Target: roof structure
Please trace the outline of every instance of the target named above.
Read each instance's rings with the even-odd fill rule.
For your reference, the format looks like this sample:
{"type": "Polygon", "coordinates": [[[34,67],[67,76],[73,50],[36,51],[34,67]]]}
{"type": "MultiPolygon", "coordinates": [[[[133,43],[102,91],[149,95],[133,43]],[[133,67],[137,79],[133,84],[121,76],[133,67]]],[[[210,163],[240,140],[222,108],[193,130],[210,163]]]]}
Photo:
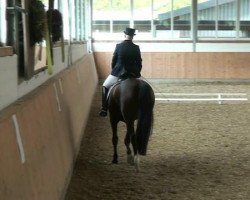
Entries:
{"type": "MultiPolygon", "coordinates": [[[[188,6],[186,7],[185,7],[178,9],[173,12],[173,17],[176,17],[188,14],[192,13],[191,12],[191,10],[189,6],[188,6]]],[[[215,7],[215,5],[214,1],[205,1],[207,2],[200,3],[198,6],[198,10],[204,10],[210,8],[215,7]]],[[[171,11],[164,13],[158,15],[159,20],[163,20],[170,19],[171,17],[171,11]]],[[[220,0],[219,2],[218,0],[218,5],[221,5],[230,3],[234,1],[235,0],[220,0]]]]}

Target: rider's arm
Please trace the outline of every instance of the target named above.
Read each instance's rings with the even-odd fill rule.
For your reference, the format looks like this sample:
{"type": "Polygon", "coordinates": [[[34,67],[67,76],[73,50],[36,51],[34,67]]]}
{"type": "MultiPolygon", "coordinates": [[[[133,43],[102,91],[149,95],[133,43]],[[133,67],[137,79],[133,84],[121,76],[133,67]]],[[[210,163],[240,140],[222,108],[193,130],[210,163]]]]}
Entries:
{"type": "Polygon", "coordinates": [[[138,53],[137,51],[138,54],[136,58],[137,65],[139,70],[139,72],[141,72],[142,66],[142,61],[141,54],[139,46],[138,47],[138,51],[137,49],[138,53]]]}
{"type": "Polygon", "coordinates": [[[115,50],[113,54],[111,66],[113,70],[114,66],[115,67],[117,60],[118,56],[117,51],[117,46],[118,48],[117,44],[115,50]]]}

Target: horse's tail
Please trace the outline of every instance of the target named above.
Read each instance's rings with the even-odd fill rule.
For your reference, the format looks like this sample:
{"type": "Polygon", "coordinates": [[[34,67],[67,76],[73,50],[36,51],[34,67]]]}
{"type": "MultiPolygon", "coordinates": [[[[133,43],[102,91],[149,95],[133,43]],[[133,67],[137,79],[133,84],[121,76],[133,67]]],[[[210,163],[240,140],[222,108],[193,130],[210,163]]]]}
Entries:
{"type": "Polygon", "coordinates": [[[153,110],[155,98],[154,95],[152,88],[146,83],[144,82],[142,87],[140,88],[139,99],[139,105],[140,103],[139,109],[139,113],[137,125],[136,133],[138,153],[141,155],[146,155],[148,142],[152,131],[154,118],[153,115],[153,110]]]}

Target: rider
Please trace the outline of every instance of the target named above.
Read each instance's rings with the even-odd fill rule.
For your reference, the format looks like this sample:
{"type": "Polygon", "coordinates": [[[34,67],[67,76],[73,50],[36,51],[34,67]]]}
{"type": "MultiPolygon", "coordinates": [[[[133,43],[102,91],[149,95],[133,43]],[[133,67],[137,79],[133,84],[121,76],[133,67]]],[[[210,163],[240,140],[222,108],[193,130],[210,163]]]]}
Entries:
{"type": "Polygon", "coordinates": [[[125,36],[125,40],[122,42],[116,45],[115,51],[114,51],[111,65],[112,69],[111,73],[107,78],[103,84],[102,87],[102,107],[100,112],[99,115],[103,117],[107,116],[107,111],[108,107],[107,98],[108,91],[111,86],[116,83],[121,76],[126,77],[127,75],[132,76],[135,78],[139,78],[141,76],[140,71],[141,73],[142,63],[141,54],[139,46],[134,44],[132,41],[135,34],[135,29],[131,28],[126,28],[125,32],[124,30],[125,36]]]}

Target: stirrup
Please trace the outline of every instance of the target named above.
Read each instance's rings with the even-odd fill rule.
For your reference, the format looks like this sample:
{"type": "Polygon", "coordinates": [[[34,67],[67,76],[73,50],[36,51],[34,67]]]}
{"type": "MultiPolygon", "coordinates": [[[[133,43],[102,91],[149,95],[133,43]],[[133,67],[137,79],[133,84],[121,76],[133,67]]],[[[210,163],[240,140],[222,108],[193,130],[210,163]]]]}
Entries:
{"type": "Polygon", "coordinates": [[[99,116],[104,117],[108,116],[107,115],[107,111],[103,109],[99,112],[99,116]]]}

